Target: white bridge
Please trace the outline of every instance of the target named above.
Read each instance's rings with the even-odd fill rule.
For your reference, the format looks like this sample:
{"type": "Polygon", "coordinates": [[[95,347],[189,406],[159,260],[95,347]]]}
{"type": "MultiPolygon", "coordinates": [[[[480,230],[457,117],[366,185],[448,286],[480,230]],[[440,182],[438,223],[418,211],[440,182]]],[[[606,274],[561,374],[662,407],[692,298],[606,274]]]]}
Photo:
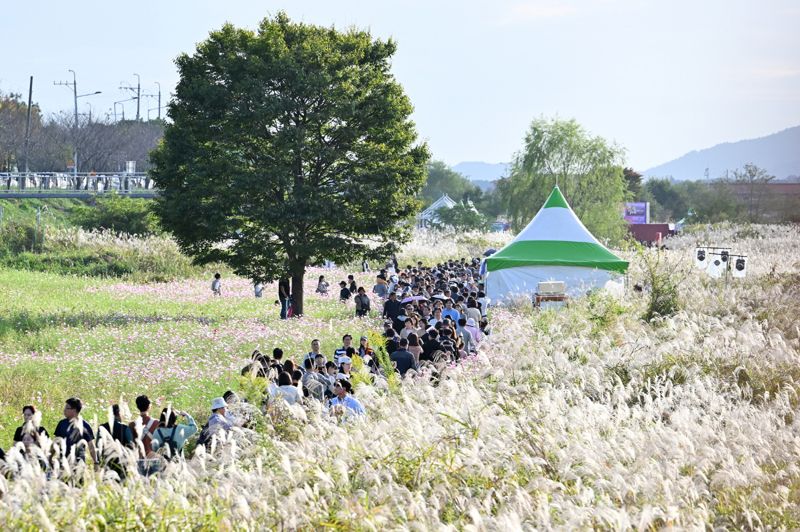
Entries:
{"type": "Polygon", "coordinates": [[[139,198],[154,198],[158,192],[154,187],[152,180],[145,172],[101,172],[79,173],[53,172],[22,172],[4,173],[0,172],[0,199],[21,198],[84,198],[107,193],[112,193],[139,198]]]}

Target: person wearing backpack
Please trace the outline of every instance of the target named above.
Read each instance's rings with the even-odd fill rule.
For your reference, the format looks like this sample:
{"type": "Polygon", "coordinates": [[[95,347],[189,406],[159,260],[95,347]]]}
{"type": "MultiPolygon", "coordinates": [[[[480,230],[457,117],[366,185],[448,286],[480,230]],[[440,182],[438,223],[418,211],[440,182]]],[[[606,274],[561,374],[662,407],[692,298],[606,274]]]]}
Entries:
{"type": "Polygon", "coordinates": [[[152,436],[159,424],[159,420],[149,416],[149,411],[151,403],[149,399],[146,395],[136,397],[135,402],[140,413],[142,426],[141,433],[141,441],[143,446],[144,454],[143,458],[149,458],[153,451],[152,446],[152,436]]]}
{"type": "Polygon", "coordinates": [[[232,429],[234,425],[226,418],[226,410],[227,404],[223,397],[217,397],[212,400],[211,408],[212,414],[207,422],[202,428],[197,442],[197,446],[204,446],[208,447],[211,442],[213,437],[221,432],[226,432],[232,429]]]}
{"type": "Polygon", "coordinates": [[[186,441],[199,430],[195,421],[187,412],[174,410],[170,408],[166,408],[162,410],[160,418],[159,428],[153,433],[152,444],[153,449],[158,451],[169,459],[177,456],[181,453],[186,441]],[[186,423],[177,424],[178,415],[186,419],[186,423]]]}

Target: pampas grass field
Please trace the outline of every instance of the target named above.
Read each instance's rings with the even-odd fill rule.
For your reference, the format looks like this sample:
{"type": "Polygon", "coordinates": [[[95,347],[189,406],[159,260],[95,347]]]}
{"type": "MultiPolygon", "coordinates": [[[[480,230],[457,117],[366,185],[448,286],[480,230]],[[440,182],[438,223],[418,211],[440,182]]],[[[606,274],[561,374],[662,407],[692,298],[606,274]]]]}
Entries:
{"type": "MultiPolygon", "coordinates": [[[[238,374],[253,349],[279,347],[298,361],[315,337],[330,355],[345,332],[357,335],[381,330],[381,318],[355,319],[352,306],[312,294],[318,274],[336,284],[351,271],[310,269],[306,277],[307,315],[298,320],[279,321],[275,286],[266,286],[264,299],[256,300],[248,281],[223,275],[223,298],[212,298],[209,278],[195,277],[148,285],[129,280],[63,276],[19,270],[0,270],[0,443],[9,458],[0,481],[0,522],[3,529],[94,530],[164,529],[510,530],[529,529],[796,529],[800,527],[800,244],[797,226],[720,226],[696,228],[668,241],[666,251],[629,249],[620,253],[631,261],[627,284],[644,286],[618,300],[597,292],[558,311],[537,312],[525,304],[491,310],[492,333],[477,355],[441,372],[374,385],[361,378],[354,391],[368,414],[342,420],[325,415],[318,403],[251,408],[252,429],[237,429],[207,452],[200,448],[150,478],[131,474],[122,483],[107,472],[65,464],[48,474],[9,445],[24,404],[37,405],[51,434],[66,398],[75,394],[85,400],[84,418],[94,426],[107,420],[108,405],[146,392],[156,403],[154,412],[169,403],[205,422],[210,400],[230,388],[259,406],[259,386],[238,374]],[[749,257],[745,279],[711,279],[692,265],[696,244],[725,245],[749,257]],[[675,281],[680,308],[674,315],[643,320],[649,302],[648,267],[675,281]]],[[[399,254],[400,265],[478,255],[509,240],[509,235],[419,235],[399,254]]],[[[372,274],[356,274],[360,284],[371,288],[372,274]]]]}

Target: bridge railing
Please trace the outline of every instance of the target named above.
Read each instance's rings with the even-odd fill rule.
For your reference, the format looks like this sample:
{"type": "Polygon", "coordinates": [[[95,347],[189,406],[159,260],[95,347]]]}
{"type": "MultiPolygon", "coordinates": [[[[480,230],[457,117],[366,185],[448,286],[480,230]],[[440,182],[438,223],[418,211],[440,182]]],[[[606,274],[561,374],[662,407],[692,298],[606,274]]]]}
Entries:
{"type": "Polygon", "coordinates": [[[43,194],[47,193],[80,192],[92,194],[115,193],[125,194],[132,193],[155,193],[156,190],[152,181],[145,172],[131,173],[115,172],[65,173],[66,172],[4,173],[0,172],[0,193],[9,194],[26,194],[34,193],[43,194]]]}

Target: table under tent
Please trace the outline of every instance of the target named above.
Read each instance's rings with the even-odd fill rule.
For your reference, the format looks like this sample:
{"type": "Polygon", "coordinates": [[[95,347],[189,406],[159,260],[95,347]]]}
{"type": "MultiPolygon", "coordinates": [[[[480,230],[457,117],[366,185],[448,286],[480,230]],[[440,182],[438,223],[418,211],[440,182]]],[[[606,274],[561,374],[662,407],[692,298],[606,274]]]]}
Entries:
{"type": "Polygon", "coordinates": [[[613,291],[622,291],[628,262],[619,258],[598,241],[586,228],[569,206],[559,188],[555,186],[542,208],[524,229],[507,245],[486,259],[484,265],[486,273],[485,284],[486,294],[492,304],[498,304],[523,295],[531,297],[538,293],[540,282],[550,290],[560,286],[564,296],[575,297],[582,295],[595,288],[606,288],[613,291]]]}

